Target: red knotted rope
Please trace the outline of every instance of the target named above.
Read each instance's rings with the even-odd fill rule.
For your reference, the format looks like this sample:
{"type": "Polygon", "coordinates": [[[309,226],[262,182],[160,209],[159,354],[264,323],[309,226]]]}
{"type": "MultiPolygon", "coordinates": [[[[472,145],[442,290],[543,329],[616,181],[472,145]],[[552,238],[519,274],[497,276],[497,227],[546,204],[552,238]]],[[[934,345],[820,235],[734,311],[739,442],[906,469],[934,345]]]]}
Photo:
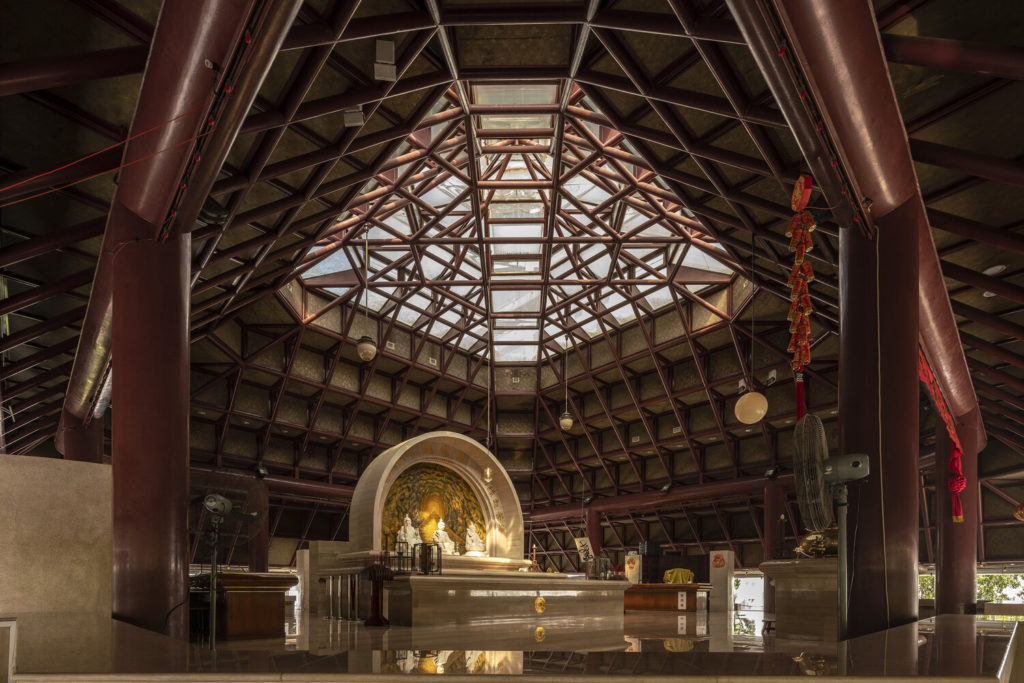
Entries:
{"type": "Polygon", "coordinates": [[[963,522],[964,518],[962,505],[959,494],[966,488],[966,479],[962,473],[961,464],[962,452],[959,446],[954,443],[951,449],[951,456],[948,470],[950,474],[947,481],[948,488],[952,495],[952,517],[954,522],[963,522]]]}
{"type": "Polygon", "coordinates": [[[954,522],[964,522],[964,516],[963,509],[959,494],[966,488],[967,481],[963,474],[961,462],[963,453],[955,428],[955,423],[925,356],[919,348],[919,377],[929,390],[941,418],[945,426],[951,442],[951,454],[948,467],[949,476],[947,480],[947,487],[951,494],[951,504],[952,518],[954,522]]]}

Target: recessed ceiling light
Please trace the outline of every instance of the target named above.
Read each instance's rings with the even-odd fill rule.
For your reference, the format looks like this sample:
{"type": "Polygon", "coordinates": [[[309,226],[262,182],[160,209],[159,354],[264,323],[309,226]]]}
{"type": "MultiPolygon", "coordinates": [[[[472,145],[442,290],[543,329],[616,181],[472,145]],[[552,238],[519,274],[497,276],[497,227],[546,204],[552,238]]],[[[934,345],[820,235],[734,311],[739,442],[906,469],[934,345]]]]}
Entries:
{"type": "Polygon", "coordinates": [[[251,423],[247,420],[243,420],[243,425],[248,425],[251,423]]]}
{"type": "Polygon", "coordinates": [[[1007,266],[1004,264],[998,264],[989,267],[983,270],[983,274],[990,276],[996,275],[1005,271],[1007,266]]]}
{"type": "Polygon", "coordinates": [[[996,296],[995,292],[989,291],[984,291],[982,294],[983,297],[988,298],[992,298],[996,296]]]}
{"type": "Polygon", "coordinates": [[[205,416],[207,412],[200,410],[196,412],[198,413],[197,414],[201,416],[205,416]]]}
{"type": "Polygon", "coordinates": [[[747,428],[746,430],[745,428],[745,433],[749,433],[753,430],[751,428],[747,428]]]}

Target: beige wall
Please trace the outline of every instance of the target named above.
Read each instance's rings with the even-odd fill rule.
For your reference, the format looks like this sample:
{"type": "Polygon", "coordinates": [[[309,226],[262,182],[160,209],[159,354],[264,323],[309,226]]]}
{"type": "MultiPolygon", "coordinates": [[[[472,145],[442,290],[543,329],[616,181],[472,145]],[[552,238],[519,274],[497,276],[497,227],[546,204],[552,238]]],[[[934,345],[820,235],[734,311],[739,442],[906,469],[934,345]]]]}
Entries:
{"type": "Polygon", "coordinates": [[[108,465],[23,456],[0,455],[0,613],[0,617],[40,612],[92,612],[109,616],[111,609],[112,474],[108,465]]]}

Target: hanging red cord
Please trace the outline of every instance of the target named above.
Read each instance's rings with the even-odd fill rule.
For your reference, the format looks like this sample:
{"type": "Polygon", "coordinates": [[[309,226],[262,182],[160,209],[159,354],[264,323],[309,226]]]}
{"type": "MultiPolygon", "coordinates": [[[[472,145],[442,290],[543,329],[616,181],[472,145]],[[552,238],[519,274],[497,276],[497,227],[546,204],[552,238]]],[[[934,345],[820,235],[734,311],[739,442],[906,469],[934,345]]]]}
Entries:
{"type": "Polygon", "coordinates": [[[198,110],[197,106],[175,117],[146,130],[140,132],[121,141],[55,168],[22,180],[7,186],[0,188],[0,193],[2,193],[30,182],[58,172],[96,156],[116,148],[138,138],[160,129],[198,110]]]}
{"type": "Polygon", "coordinates": [[[50,194],[104,175],[110,174],[154,157],[165,152],[190,143],[202,138],[214,131],[216,127],[211,127],[204,132],[129,162],[120,165],[112,169],[106,170],[81,179],[28,196],[13,200],[0,205],[0,209],[50,194]]]}

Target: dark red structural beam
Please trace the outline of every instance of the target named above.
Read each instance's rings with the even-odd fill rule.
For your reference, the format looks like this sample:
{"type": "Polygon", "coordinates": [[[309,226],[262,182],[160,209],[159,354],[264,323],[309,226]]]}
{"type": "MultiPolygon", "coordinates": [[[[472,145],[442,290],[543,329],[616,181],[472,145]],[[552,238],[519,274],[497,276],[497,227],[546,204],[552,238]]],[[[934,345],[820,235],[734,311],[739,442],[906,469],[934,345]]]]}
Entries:
{"type": "MultiPolygon", "coordinates": [[[[347,485],[336,484],[272,475],[267,475],[262,479],[267,485],[272,495],[294,496],[323,499],[329,501],[349,501],[356,487],[347,485]]],[[[245,478],[246,474],[220,470],[202,465],[192,465],[190,469],[192,476],[198,479],[215,473],[224,474],[232,474],[245,478]]]]}
{"type": "Polygon", "coordinates": [[[91,53],[0,64],[0,96],[4,96],[59,87],[87,81],[142,72],[145,65],[149,46],[132,46],[99,51],[91,53]]]}
{"type": "Polygon", "coordinates": [[[92,269],[86,269],[58,281],[28,290],[7,298],[0,303],[0,315],[6,315],[43,301],[86,284],[92,279],[92,269]]]}
{"type": "Polygon", "coordinates": [[[1024,79],[1024,48],[1019,47],[918,36],[882,34],[882,42],[887,59],[894,62],[947,70],[984,74],[1018,80],[1024,79]]]}
{"type": "Polygon", "coordinates": [[[876,222],[901,209],[901,220],[911,221],[918,234],[920,341],[954,417],[971,416],[983,436],[978,403],[953,315],[907,141],[906,132],[889,77],[888,67],[879,45],[877,29],[869,7],[860,3],[834,3],[823,0],[774,0],[793,52],[808,80],[810,90],[839,149],[839,157],[850,174],[853,192],[872,201],[871,215],[876,222]]]}
{"type": "Polygon", "coordinates": [[[105,228],[105,220],[99,217],[65,229],[59,229],[49,234],[36,237],[0,249],[0,268],[5,268],[20,262],[43,255],[68,246],[77,242],[102,234],[105,228]]]}
{"type": "Polygon", "coordinates": [[[914,139],[909,139],[910,149],[915,161],[943,167],[995,181],[1024,187],[1024,164],[1018,161],[996,157],[989,155],[955,148],[941,144],[914,139]]]}
{"type": "Polygon", "coordinates": [[[58,187],[84,180],[94,176],[112,171],[121,163],[122,150],[118,148],[101,153],[77,163],[67,165],[67,161],[52,168],[38,169],[28,169],[9,174],[0,179],[0,201],[16,197],[34,194],[47,188],[58,187]]]}
{"type": "Polygon", "coordinates": [[[1019,254],[1024,255],[1024,237],[1007,229],[989,226],[972,220],[933,209],[927,209],[927,215],[932,227],[1019,254]]]}
{"type": "MultiPolygon", "coordinates": [[[[668,505],[679,505],[700,501],[734,496],[760,494],[773,481],[786,487],[792,487],[792,475],[784,475],[773,479],[758,477],[714,482],[685,486],[678,486],[665,493],[658,491],[651,491],[595,500],[588,507],[599,512],[608,514],[633,510],[651,509],[668,505]]],[[[530,512],[524,512],[524,519],[532,523],[555,521],[560,521],[581,515],[581,506],[574,504],[564,504],[530,512]]]]}

